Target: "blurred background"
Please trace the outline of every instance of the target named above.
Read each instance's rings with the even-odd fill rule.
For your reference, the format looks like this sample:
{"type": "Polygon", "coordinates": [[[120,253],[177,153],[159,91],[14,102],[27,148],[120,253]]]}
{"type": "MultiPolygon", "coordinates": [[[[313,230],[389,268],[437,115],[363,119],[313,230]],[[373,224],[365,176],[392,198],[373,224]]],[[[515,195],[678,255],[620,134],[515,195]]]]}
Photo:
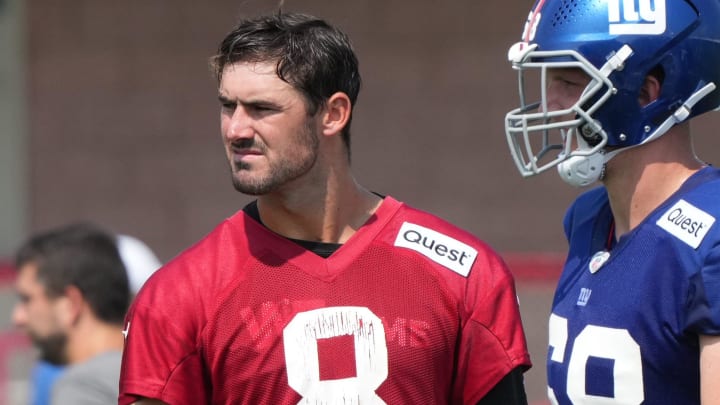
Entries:
{"type": "MultiPolygon", "coordinates": [[[[31,232],[77,220],[91,220],[113,231],[139,237],[165,261],[207,234],[216,224],[242,207],[250,199],[234,191],[220,141],[217,91],[206,62],[223,36],[242,17],[276,11],[279,1],[132,0],[117,2],[98,0],[0,0],[0,263],[0,404],[27,404],[27,375],[33,352],[9,322],[14,302],[12,252],[31,232]]],[[[581,190],[570,188],[551,172],[529,180],[522,179],[512,163],[504,135],[504,114],[517,104],[517,81],[505,55],[509,46],[518,40],[533,0],[410,0],[287,0],[283,9],[317,14],[348,32],[356,48],[364,81],[353,119],[353,163],[359,183],[441,216],[479,235],[503,255],[516,275],[522,311],[535,367],[528,373],[526,383],[531,402],[541,404],[545,396],[544,358],[546,349],[546,323],[553,288],[566,247],[560,223],[566,207],[581,190]]],[[[711,163],[718,159],[720,140],[713,137],[720,118],[715,115],[700,118],[694,128],[699,155],[711,163]]]]}

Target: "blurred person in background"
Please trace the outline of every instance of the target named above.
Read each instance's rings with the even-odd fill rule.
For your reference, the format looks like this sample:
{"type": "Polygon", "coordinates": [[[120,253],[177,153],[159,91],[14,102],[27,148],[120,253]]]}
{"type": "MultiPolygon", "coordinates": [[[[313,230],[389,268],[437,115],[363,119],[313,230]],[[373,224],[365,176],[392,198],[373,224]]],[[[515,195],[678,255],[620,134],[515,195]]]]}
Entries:
{"type": "Polygon", "coordinates": [[[16,259],[17,277],[17,289],[20,300],[13,313],[13,320],[17,326],[26,332],[40,352],[40,358],[33,371],[32,380],[32,405],[61,404],[103,404],[116,402],[122,344],[122,319],[131,299],[146,279],[160,266],[160,262],[149,247],[136,238],[126,235],[114,236],[90,224],[73,224],[32,236],[18,251],[16,259]]]}

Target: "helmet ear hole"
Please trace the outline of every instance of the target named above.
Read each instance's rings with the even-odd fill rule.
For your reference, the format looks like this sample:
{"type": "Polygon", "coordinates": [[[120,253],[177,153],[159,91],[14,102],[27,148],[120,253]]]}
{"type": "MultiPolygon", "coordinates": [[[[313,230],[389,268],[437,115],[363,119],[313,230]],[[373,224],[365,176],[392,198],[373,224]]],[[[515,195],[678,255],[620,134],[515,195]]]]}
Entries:
{"type": "Polygon", "coordinates": [[[603,137],[601,133],[601,129],[597,123],[592,122],[588,122],[582,125],[579,132],[583,139],[589,146],[594,147],[601,143],[603,139],[603,137]]]}
{"type": "Polygon", "coordinates": [[[648,73],[647,75],[650,76],[655,77],[661,86],[662,86],[663,83],[665,78],[665,70],[661,65],[657,65],[651,69],[648,73]]]}
{"type": "Polygon", "coordinates": [[[583,132],[583,138],[587,143],[589,146],[593,147],[598,145],[602,140],[602,136],[598,133],[594,133],[589,136],[584,135],[584,129],[583,132]]]}
{"type": "Polygon", "coordinates": [[[639,98],[640,106],[643,107],[660,98],[662,90],[662,86],[665,76],[664,69],[659,65],[649,71],[644,80],[640,90],[639,98]]]}

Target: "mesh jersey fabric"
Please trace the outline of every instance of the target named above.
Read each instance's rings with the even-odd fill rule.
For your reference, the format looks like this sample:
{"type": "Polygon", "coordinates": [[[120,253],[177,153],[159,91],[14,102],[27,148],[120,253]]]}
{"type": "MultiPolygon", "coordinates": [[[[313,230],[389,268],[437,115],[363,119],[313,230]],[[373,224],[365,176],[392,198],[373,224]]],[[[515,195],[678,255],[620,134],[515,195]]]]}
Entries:
{"type": "MultiPolygon", "coordinates": [[[[286,404],[309,403],[474,404],[513,368],[530,365],[512,277],[501,259],[484,242],[438,218],[386,197],[376,213],[339,249],[326,260],[272,232],[240,212],[223,222],[209,235],[166,265],[148,282],[127,315],[128,329],[121,376],[120,405],[130,404],[139,396],[159,399],[170,404],[286,404]],[[430,258],[451,257],[448,247],[454,243],[477,251],[467,278],[430,258]],[[450,239],[444,244],[429,231],[418,251],[395,245],[402,226],[407,223],[419,225],[450,239]]],[[[453,259],[464,258],[455,252],[453,259]]]]}
{"type": "Polygon", "coordinates": [[[555,293],[550,324],[550,348],[547,363],[549,392],[559,404],[586,403],[618,403],[683,404],[700,403],[698,334],[720,335],[720,231],[717,224],[710,224],[720,213],[720,171],[707,167],[688,179],[683,186],[629,233],[622,236],[614,246],[608,246],[608,234],[613,220],[606,190],[601,187],[588,191],[579,197],[566,214],[565,229],[570,244],[568,258],[555,293]],[[609,256],[595,255],[607,251],[609,256]]]}

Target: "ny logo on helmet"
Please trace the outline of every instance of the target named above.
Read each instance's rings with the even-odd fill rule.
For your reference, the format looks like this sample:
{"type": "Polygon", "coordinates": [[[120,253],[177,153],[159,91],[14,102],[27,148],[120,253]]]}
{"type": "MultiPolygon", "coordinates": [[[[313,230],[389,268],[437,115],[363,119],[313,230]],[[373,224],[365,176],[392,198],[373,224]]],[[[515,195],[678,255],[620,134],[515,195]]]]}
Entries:
{"type": "Polygon", "coordinates": [[[608,0],[608,9],[609,31],[610,35],[658,35],[664,33],[666,29],[666,9],[665,0],[608,0]]]}

